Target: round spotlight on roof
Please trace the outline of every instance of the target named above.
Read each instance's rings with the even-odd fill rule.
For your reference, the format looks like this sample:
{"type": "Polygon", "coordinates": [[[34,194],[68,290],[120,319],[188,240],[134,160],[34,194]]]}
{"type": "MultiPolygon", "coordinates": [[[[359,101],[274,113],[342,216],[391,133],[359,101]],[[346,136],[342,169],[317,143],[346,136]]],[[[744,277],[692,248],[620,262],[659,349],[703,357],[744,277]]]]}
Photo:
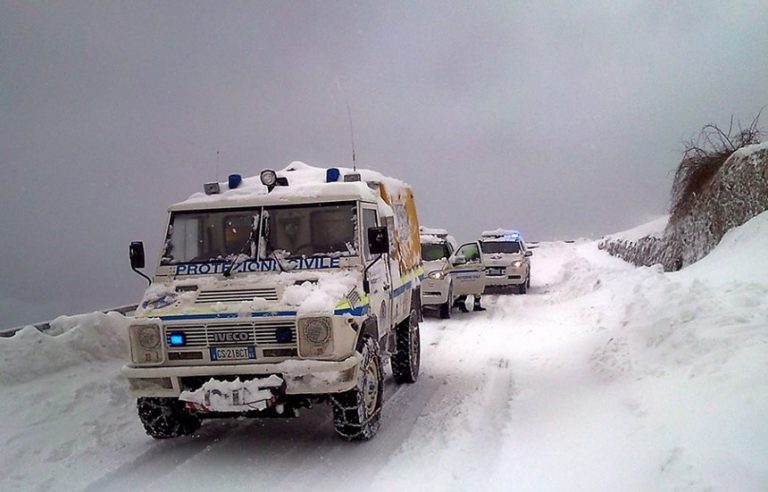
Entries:
{"type": "Polygon", "coordinates": [[[276,185],[277,178],[276,171],[269,169],[265,169],[260,174],[261,183],[271,189],[276,185]]]}

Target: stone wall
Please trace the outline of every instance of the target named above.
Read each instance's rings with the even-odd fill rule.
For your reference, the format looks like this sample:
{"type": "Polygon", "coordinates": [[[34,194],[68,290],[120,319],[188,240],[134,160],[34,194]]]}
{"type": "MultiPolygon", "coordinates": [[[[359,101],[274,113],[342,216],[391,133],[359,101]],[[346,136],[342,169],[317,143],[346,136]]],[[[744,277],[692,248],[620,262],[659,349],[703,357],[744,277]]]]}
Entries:
{"type": "Polygon", "coordinates": [[[679,216],[671,216],[662,238],[646,237],[633,241],[610,239],[602,241],[598,246],[611,254],[639,266],[648,266],[661,263],[666,271],[672,271],[695,262],[705,256],[715,247],[726,232],[733,227],[739,226],[768,208],[768,142],[738,149],[726,161],[720,169],[698,194],[691,198],[691,206],[686,214],[679,216]]]}

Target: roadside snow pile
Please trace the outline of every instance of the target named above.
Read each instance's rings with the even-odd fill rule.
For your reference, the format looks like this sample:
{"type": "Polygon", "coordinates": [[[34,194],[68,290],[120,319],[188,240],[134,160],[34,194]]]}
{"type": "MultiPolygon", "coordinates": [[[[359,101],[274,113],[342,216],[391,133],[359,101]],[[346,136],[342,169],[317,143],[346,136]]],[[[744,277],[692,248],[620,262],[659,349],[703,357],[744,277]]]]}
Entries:
{"type": "Polygon", "coordinates": [[[74,316],[60,316],[52,322],[50,330],[44,333],[30,326],[23,329],[10,338],[0,338],[0,384],[10,384],[28,381],[73,365],[112,359],[128,359],[128,341],[127,330],[130,320],[117,312],[104,313],[96,312],[74,316]]]}
{"type": "Polygon", "coordinates": [[[603,240],[616,241],[629,241],[633,242],[645,237],[661,238],[668,223],[669,219],[669,214],[666,214],[639,226],[623,231],[605,236],[603,240]]]}
{"type": "Polygon", "coordinates": [[[768,249],[768,211],[727,233],[718,246],[704,259],[678,272],[664,273],[660,265],[633,269],[629,272],[591,273],[587,268],[593,265],[580,257],[578,265],[567,265],[568,275],[577,277],[585,290],[590,286],[606,286],[601,302],[621,309],[602,309],[604,319],[606,314],[614,317],[608,325],[614,327],[612,335],[600,350],[612,361],[608,364],[596,353],[595,360],[598,371],[603,373],[606,366],[626,367],[632,365],[646,375],[668,371],[670,367],[687,367],[692,377],[705,366],[715,371],[737,353],[752,350],[758,345],[768,342],[768,249]],[[635,359],[632,363],[616,361],[622,357],[635,359]]]}

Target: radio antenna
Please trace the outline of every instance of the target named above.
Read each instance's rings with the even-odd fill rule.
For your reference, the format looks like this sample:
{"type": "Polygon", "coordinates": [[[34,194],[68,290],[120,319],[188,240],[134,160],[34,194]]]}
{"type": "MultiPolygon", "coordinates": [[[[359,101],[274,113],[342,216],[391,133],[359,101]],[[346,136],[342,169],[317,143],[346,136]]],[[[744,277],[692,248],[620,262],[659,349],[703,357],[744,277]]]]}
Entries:
{"type": "Polygon", "coordinates": [[[352,155],[353,171],[356,172],[356,160],[355,147],[353,127],[350,106],[347,102],[347,110],[350,129],[351,140],[352,150],[352,155]]]}
{"type": "Polygon", "coordinates": [[[215,171],[216,177],[215,175],[216,182],[219,182],[219,166],[220,154],[220,150],[217,150],[216,155],[215,171]]]}

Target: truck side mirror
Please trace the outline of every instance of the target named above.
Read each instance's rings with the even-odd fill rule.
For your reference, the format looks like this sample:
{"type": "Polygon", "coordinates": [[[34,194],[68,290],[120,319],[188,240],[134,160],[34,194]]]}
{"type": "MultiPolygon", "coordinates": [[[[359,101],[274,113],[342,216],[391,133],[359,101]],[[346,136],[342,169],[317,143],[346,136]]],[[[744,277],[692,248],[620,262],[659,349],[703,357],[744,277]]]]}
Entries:
{"type": "Polygon", "coordinates": [[[459,254],[451,258],[451,264],[454,266],[463,265],[467,263],[467,258],[463,255],[459,254]]]}
{"type": "Polygon", "coordinates": [[[389,241],[388,232],[387,227],[381,226],[379,227],[372,227],[367,229],[369,248],[370,255],[381,255],[389,252],[389,241]]]}
{"type": "Polygon", "coordinates": [[[129,256],[131,264],[131,268],[135,270],[136,269],[145,267],[145,254],[144,249],[143,242],[139,241],[135,241],[130,243],[129,252],[129,256]]]}
{"type": "Polygon", "coordinates": [[[524,255],[526,257],[531,257],[533,254],[533,252],[531,251],[526,251],[524,255]]]}

